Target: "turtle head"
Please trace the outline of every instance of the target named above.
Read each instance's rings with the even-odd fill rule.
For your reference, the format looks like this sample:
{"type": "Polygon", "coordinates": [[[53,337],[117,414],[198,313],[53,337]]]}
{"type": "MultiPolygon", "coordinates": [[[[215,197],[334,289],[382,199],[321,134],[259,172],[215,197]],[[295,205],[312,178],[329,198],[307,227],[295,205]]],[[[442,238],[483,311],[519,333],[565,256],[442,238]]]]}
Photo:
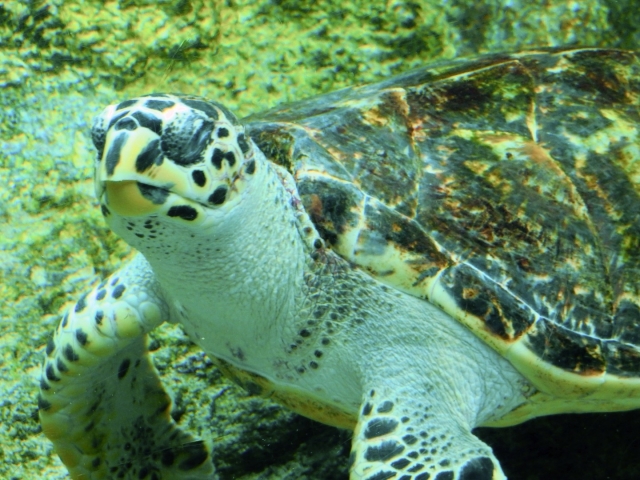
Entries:
{"type": "Polygon", "coordinates": [[[159,94],[137,98],[109,106],[95,120],[92,131],[93,142],[98,152],[95,171],[96,192],[101,204],[103,213],[114,230],[135,246],[130,238],[134,233],[139,237],[151,229],[153,219],[178,224],[180,228],[196,227],[200,229],[233,208],[238,203],[243,189],[256,171],[256,153],[260,152],[245,135],[243,127],[223,105],[197,97],[159,94]]]}

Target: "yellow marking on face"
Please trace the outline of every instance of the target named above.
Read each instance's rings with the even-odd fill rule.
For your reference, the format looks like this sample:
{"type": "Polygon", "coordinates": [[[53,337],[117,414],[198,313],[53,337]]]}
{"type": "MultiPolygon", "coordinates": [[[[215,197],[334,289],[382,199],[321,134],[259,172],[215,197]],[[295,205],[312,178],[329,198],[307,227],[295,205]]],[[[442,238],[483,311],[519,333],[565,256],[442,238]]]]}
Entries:
{"type": "Polygon", "coordinates": [[[109,209],[121,216],[140,216],[154,213],[158,210],[159,205],[153,203],[142,195],[136,181],[130,180],[128,181],[110,181],[106,182],[107,205],[109,209]]]}

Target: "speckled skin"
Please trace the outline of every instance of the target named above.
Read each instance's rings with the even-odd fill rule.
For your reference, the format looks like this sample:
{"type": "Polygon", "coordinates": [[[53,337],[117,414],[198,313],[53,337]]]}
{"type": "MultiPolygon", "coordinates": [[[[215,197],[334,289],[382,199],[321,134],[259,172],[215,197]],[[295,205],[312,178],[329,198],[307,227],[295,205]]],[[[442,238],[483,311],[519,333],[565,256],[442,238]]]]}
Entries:
{"type": "MultiPolygon", "coordinates": [[[[143,334],[165,320],[181,323],[192,338],[243,386],[272,397],[315,419],[343,427],[355,426],[351,479],[496,479],[505,477],[490,449],[470,433],[475,426],[515,423],[536,415],[565,411],[626,409],[640,406],[637,381],[632,368],[637,347],[627,338],[601,336],[604,315],[588,317],[594,331],[581,328],[584,289],[591,288],[591,300],[616,292],[617,311],[589,303],[590,309],[610,313],[615,328],[637,304],[635,276],[627,274],[621,288],[588,282],[600,272],[589,255],[603,249],[602,224],[580,183],[595,152],[616,145],[618,173],[628,179],[627,208],[636,192],[638,60],[631,53],[589,50],[496,57],[406,75],[381,84],[337,93],[250,119],[246,130],[220,105],[191,97],[151,96],[108,107],[93,128],[98,153],[96,187],[109,226],[143,254],[79,301],[60,326],[47,351],[42,384],[41,415],[43,427],[75,477],[103,478],[115,469],[128,478],[210,478],[214,473],[206,450],[201,443],[180,449],[191,438],[175,428],[167,414],[169,403],[145,354],[143,334]],[[564,323],[551,306],[549,287],[557,284],[555,304],[571,290],[573,296],[563,301],[564,323]],[[608,378],[585,362],[586,353],[612,367],[608,378]],[[566,109],[566,123],[545,122],[559,105],[566,109]],[[581,126],[583,135],[571,134],[571,119],[581,126]],[[573,151],[575,171],[562,158],[573,151]],[[527,314],[534,316],[525,330],[519,323],[527,314]]],[[[620,227],[627,207],[611,219],[620,238],[603,246],[620,245],[621,273],[638,268],[627,242],[638,239],[620,227]]],[[[598,184],[606,199],[620,192],[608,189],[607,176],[598,184]]]]}

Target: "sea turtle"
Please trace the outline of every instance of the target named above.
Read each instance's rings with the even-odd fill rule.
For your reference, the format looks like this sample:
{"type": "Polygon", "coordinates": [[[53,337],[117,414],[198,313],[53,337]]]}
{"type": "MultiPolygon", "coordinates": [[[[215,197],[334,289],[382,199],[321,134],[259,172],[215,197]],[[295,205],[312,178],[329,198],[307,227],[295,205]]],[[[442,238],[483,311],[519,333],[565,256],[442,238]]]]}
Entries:
{"type": "Polygon", "coordinates": [[[39,403],[42,427],[74,478],[196,479],[216,477],[207,446],[179,429],[169,417],[170,401],[147,355],[145,334],[164,321],[178,322],[228,376],[251,391],[266,395],[312,419],[354,430],[350,468],[351,480],[499,479],[506,478],[490,448],[471,433],[474,426],[504,426],[551,413],[626,410],[640,407],[640,62],[639,53],[601,49],[561,49],[486,56],[417,70],[373,85],[352,88],[288,105],[239,121],[223,105],[191,95],[154,94],[108,106],[93,124],[96,192],[108,225],[141,254],[79,299],[64,316],[46,350],[39,403]]]}

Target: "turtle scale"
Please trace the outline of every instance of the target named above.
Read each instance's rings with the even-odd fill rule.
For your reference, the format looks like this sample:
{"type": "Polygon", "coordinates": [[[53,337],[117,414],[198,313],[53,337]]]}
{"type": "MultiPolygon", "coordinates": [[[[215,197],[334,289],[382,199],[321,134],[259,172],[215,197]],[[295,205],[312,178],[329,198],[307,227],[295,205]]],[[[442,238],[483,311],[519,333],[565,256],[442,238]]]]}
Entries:
{"type": "Polygon", "coordinates": [[[380,280],[441,305],[454,304],[447,309],[503,354],[520,341],[529,352],[543,360],[538,369],[548,364],[583,377],[609,373],[626,378],[640,375],[640,307],[640,219],[631,206],[640,204],[637,160],[640,118],[640,67],[636,52],[597,49],[553,50],[484,57],[475,62],[446,62],[433,69],[414,71],[378,84],[356,87],[280,107],[244,119],[247,131],[270,159],[288,168],[297,181],[304,204],[320,233],[338,253],[362,266],[380,280]],[[390,249],[403,259],[403,273],[370,267],[372,263],[384,263],[390,249]],[[434,280],[443,288],[434,294],[434,280]]]}

